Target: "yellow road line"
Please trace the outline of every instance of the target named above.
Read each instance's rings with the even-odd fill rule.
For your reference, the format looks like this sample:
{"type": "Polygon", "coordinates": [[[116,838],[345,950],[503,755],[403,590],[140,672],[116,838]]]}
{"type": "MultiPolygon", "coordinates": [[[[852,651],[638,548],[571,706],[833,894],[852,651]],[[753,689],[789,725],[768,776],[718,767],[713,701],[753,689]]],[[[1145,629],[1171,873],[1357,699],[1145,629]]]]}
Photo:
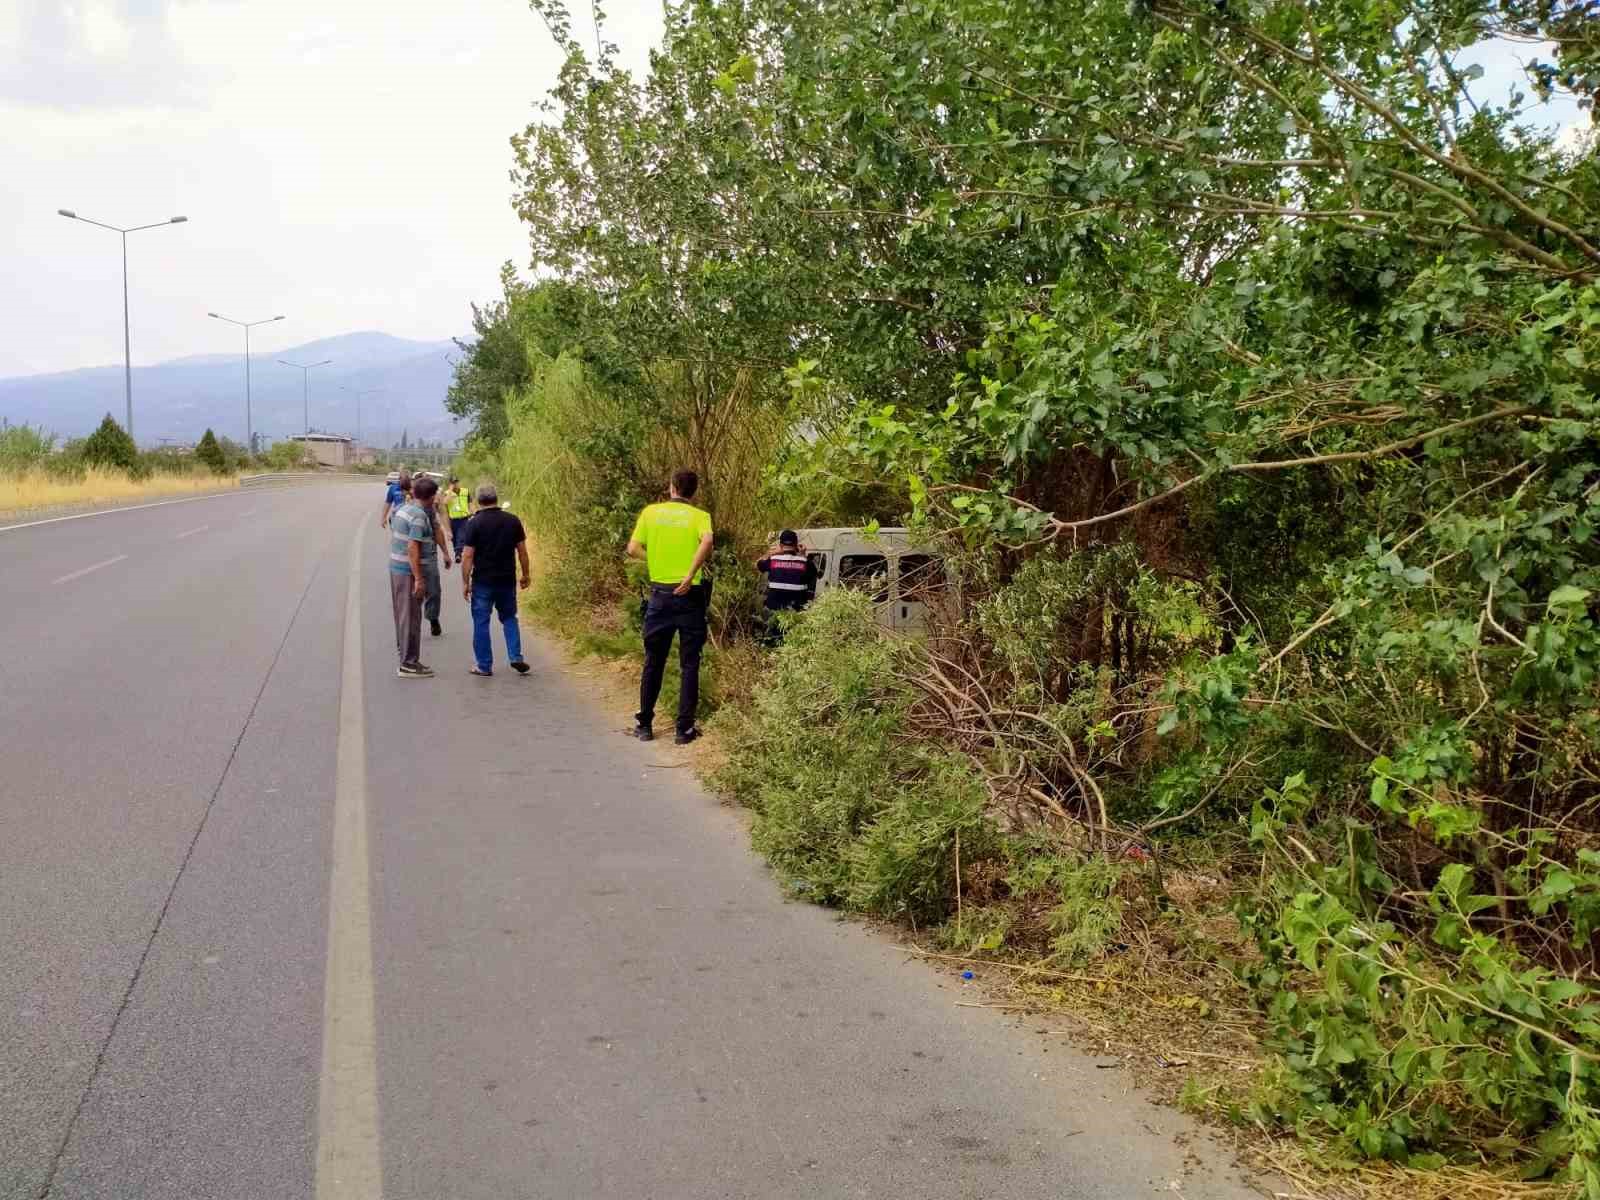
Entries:
{"type": "Polygon", "coordinates": [[[376,1025],[372,970],[369,850],[367,828],[360,588],[360,561],[367,524],[363,520],[352,542],[345,617],[334,811],[316,1175],[316,1200],[381,1200],[382,1184],[376,1069],[376,1025]]]}

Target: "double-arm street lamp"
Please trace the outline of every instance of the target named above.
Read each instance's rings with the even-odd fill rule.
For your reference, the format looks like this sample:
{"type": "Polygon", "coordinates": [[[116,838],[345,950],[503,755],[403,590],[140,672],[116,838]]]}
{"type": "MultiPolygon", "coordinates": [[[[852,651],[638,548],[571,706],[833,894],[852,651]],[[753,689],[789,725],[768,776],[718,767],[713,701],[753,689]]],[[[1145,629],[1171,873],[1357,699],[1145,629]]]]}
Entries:
{"type": "Polygon", "coordinates": [[[119,233],[122,243],[125,360],[125,380],[126,432],[133,437],[133,427],[131,376],[131,351],[129,329],[126,237],[128,233],[187,222],[186,216],[176,216],[162,222],[126,228],[107,224],[79,216],[76,212],[64,208],[58,210],[59,215],[119,233]]]}
{"type": "Polygon", "coordinates": [[[215,312],[208,312],[208,317],[241,327],[244,331],[245,392],[247,431],[246,447],[249,454],[255,454],[251,405],[250,354],[249,334],[252,327],[285,319],[283,315],[247,322],[234,319],[215,312]]]}
{"type": "Polygon", "coordinates": [[[333,360],[329,359],[309,364],[303,364],[281,359],[277,361],[283,365],[287,365],[302,370],[303,374],[304,431],[307,436],[310,432],[309,425],[309,371],[317,367],[330,364],[333,360]]]}
{"type": "Polygon", "coordinates": [[[359,390],[345,386],[341,389],[354,394],[356,401],[356,443],[358,448],[361,443],[361,401],[364,396],[380,394],[384,389],[379,388],[359,390]]]}

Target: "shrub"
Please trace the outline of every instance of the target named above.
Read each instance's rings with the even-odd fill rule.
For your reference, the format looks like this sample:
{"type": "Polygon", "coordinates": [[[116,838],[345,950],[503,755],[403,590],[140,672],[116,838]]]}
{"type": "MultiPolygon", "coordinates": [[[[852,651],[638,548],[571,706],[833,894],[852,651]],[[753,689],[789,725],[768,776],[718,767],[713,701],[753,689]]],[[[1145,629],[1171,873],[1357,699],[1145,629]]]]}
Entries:
{"type": "Polygon", "coordinates": [[[0,470],[10,473],[24,471],[40,465],[53,452],[55,437],[29,425],[9,426],[0,427],[0,470]]]}
{"type": "MultiPolygon", "coordinates": [[[[1426,1165],[1442,1162],[1444,1154],[1476,1158],[1486,1151],[1522,1157],[1524,1174],[1533,1178],[1560,1161],[1590,1199],[1600,1194],[1600,1005],[1586,983],[1532,962],[1480,915],[1509,909],[1505,897],[1479,891],[1475,872],[1460,862],[1447,865],[1416,900],[1432,920],[1431,938],[1410,933],[1383,915],[1382,902],[1396,886],[1379,859],[1381,841],[1370,824],[1345,816],[1304,824],[1316,803],[1303,775],[1296,774],[1266,793],[1253,814],[1253,837],[1271,868],[1259,893],[1240,905],[1240,919],[1255,936],[1262,958],[1243,972],[1271,1023],[1270,1047],[1281,1057],[1277,1083],[1257,1115],[1335,1134],[1361,1155],[1426,1165]]],[[[1567,906],[1581,946],[1593,931],[1576,913],[1600,894],[1600,854],[1586,852],[1586,868],[1570,870],[1549,862],[1513,871],[1506,882],[1526,888],[1532,908],[1567,906]]]]}
{"type": "Polygon", "coordinates": [[[276,471],[290,471],[302,469],[310,465],[312,460],[307,448],[302,442],[286,441],[275,442],[262,457],[269,469],[276,471]]]}
{"type": "Polygon", "coordinates": [[[132,437],[107,413],[97,430],[82,442],[80,452],[83,462],[91,466],[106,467],[117,467],[131,471],[136,468],[138,457],[137,449],[132,437]]]}
{"type": "Polygon", "coordinates": [[[879,632],[868,597],[843,589],[824,594],[793,626],[748,709],[731,709],[717,724],[729,733],[730,757],[717,782],[756,812],[754,844],[789,883],[818,901],[882,915],[930,921],[944,917],[954,902],[955,837],[960,834],[964,860],[993,852],[994,835],[983,814],[983,785],[964,760],[904,738],[904,717],[913,695],[899,678],[901,649],[879,632]]]}

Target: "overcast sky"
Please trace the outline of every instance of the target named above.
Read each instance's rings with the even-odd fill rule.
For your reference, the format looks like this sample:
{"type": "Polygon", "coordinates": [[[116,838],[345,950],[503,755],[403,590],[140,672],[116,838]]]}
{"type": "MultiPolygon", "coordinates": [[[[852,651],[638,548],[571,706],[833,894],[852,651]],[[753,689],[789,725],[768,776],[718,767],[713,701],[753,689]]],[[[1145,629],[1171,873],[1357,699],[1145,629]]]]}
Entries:
{"type": "MultiPolygon", "coordinates": [[[[363,328],[430,340],[467,332],[470,302],[494,298],[500,262],[526,263],[525,240],[510,207],[508,136],[526,126],[559,61],[544,28],[522,0],[0,0],[0,144],[5,150],[0,208],[0,376],[120,363],[122,348],[118,236],[56,215],[58,207],[124,227],[186,214],[190,222],[129,237],[132,349],[135,364],[239,348],[238,331],[204,316],[211,309],[248,321],[282,312],[290,318],[254,335],[262,352],[363,328]]],[[[637,68],[660,37],[660,0],[608,0],[610,35],[637,68]]],[[[1487,56],[1480,95],[1502,97],[1521,72],[1504,49],[1487,56]]],[[[1569,104],[1551,122],[1576,119],[1569,104]]]]}
{"type": "MultiPolygon", "coordinates": [[[[59,207],[124,227],[186,214],[190,223],[132,234],[128,237],[133,361],[141,365],[190,354],[238,351],[240,332],[204,316],[209,309],[247,320],[284,313],[289,319],[251,335],[263,352],[361,328],[432,340],[468,331],[470,302],[494,298],[500,262],[526,263],[526,240],[510,208],[510,136],[527,125],[560,60],[526,0],[0,0],[0,230],[0,376],[121,363],[121,272],[118,235],[55,215],[59,207]]],[[[641,65],[660,34],[660,0],[609,0],[610,34],[631,64],[641,65]]]]}

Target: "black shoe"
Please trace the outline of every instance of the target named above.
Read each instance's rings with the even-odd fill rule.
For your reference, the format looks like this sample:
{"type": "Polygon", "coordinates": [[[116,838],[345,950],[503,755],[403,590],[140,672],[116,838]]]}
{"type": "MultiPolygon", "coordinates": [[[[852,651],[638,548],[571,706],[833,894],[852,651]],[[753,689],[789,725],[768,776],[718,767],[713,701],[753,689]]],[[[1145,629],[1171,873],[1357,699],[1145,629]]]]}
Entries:
{"type": "Polygon", "coordinates": [[[525,661],[515,661],[508,664],[517,672],[522,675],[528,674],[531,668],[525,661]]]}
{"type": "Polygon", "coordinates": [[[431,635],[435,637],[441,636],[442,632],[442,627],[440,623],[437,619],[430,619],[430,627],[431,635]]]}
{"type": "Polygon", "coordinates": [[[632,732],[634,737],[643,742],[648,742],[653,741],[654,735],[651,726],[643,724],[636,724],[632,732]]]}
{"type": "Polygon", "coordinates": [[[687,745],[699,739],[702,735],[701,731],[696,727],[691,727],[688,731],[680,731],[675,734],[674,745],[687,745]]]}
{"type": "Polygon", "coordinates": [[[431,677],[435,674],[432,669],[419,662],[403,663],[397,668],[397,675],[402,678],[420,678],[431,677]]]}

